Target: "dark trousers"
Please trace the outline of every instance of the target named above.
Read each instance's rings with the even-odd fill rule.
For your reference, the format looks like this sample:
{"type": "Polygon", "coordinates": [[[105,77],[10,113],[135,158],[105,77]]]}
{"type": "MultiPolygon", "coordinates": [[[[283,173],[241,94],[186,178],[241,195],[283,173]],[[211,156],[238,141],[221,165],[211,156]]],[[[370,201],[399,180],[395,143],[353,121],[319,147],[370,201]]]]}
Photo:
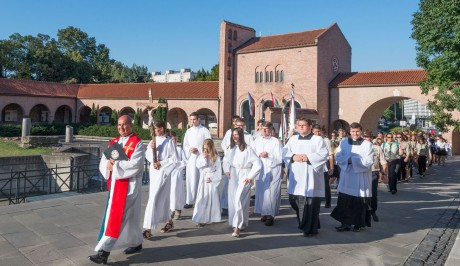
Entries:
{"type": "Polygon", "coordinates": [[[427,156],[418,156],[418,171],[420,175],[423,175],[426,171],[427,160],[427,156]]]}
{"type": "Polygon", "coordinates": [[[388,168],[389,188],[390,191],[397,191],[397,184],[398,178],[400,175],[401,168],[400,161],[399,159],[395,159],[390,162],[388,168]]]}
{"type": "Polygon", "coordinates": [[[377,209],[377,197],[378,187],[379,171],[373,171],[372,174],[372,191],[371,204],[370,202],[371,208],[371,214],[375,214],[377,209]]]}
{"type": "Polygon", "coordinates": [[[325,191],[325,206],[330,206],[331,204],[331,190],[329,182],[330,180],[330,175],[329,177],[328,172],[324,172],[325,191]]]}
{"type": "Polygon", "coordinates": [[[400,160],[400,174],[398,176],[398,180],[404,180],[406,177],[406,168],[407,164],[404,160],[407,158],[405,157],[401,157],[400,160]]]}
{"type": "Polygon", "coordinates": [[[407,164],[408,165],[409,177],[411,177],[412,179],[413,175],[413,167],[415,166],[413,166],[415,162],[414,161],[412,155],[410,158],[409,156],[409,160],[407,164]]]}

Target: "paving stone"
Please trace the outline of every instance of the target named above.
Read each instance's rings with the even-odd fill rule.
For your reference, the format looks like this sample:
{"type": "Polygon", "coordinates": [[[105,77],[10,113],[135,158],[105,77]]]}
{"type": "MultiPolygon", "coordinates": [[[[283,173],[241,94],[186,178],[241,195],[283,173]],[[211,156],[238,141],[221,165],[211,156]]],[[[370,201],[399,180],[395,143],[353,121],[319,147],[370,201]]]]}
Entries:
{"type": "Polygon", "coordinates": [[[43,239],[42,239],[38,236],[32,232],[27,230],[23,230],[25,231],[15,233],[5,234],[3,236],[6,240],[14,246],[14,247],[19,248],[38,245],[43,243],[43,239]]]}
{"type": "Polygon", "coordinates": [[[22,248],[18,249],[33,263],[36,264],[40,264],[49,263],[53,261],[62,259],[64,257],[62,253],[57,250],[56,250],[55,246],[48,244],[41,244],[39,245],[33,246],[29,246],[22,248]]]}
{"type": "Polygon", "coordinates": [[[43,237],[43,238],[46,242],[51,244],[56,247],[57,250],[61,250],[71,248],[73,247],[84,246],[87,244],[84,242],[72,235],[67,233],[61,233],[59,234],[55,234],[44,236],[43,237]]]}
{"type": "Polygon", "coordinates": [[[1,265],[4,266],[16,266],[20,265],[23,266],[34,265],[33,263],[22,254],[21,254],[17,256],[7,257],[1,257],[1,265]]]}

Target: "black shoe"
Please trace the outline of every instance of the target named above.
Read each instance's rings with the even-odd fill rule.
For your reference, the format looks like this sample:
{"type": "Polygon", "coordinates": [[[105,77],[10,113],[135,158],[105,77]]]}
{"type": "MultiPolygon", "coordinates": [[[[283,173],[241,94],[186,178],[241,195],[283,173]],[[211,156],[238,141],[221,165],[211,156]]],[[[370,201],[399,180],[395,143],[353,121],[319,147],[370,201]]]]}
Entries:
{"type": "Polygon", "coordinates": [[[371,214],[373,219],[373,221],[378,222],[379,222],[379,217],[374,213],[375,214],[371,214]]]}
{"type": "Polygon", "coordinates": [[[274,217],[270,216],[267,216],[265,223],[266,226],[272,226],[274,223],[274,217]]]}
{"type": "Polygon", "coordinates": [[[110,252],[107,252],[103,250],[99,250],[97,254],[89,256],[88,259],[95,263],[100,264],[107,264],[107,261],[110,254],[110,252]]]}
{"type": "Polygon", "coordinates": [[[267,220],[267,216],[265,215],[261,217],[260,221],[262,222],[266,222],[267,220]]]}
{"type": "Polygon", "coordinates": [[[318,231],[317,231],[313,233],[309,233],[305,232],[303,234],[304,237],[313,237],[317,235],[318,235],[318,231]]]}
{"type": "Polygon", "coordinates": [[[184,207],[184,209],[188,209],[193,208],[193,204],[185,204],[184,207]]]}
{"type": "Polygon", "coordinates": [[[222,216],[228,216],[228,209],[222,208],[221,215],[222,216]]]}
{"type": "Polygon", "coordinates": [[[353,232],[360,232],[361,231],[360,227],[355,225],[353,228],[353,232]]]}
{"type": "Polygon", "coordinates": [[[351,229],[349,225],[343,224],[341,226],[337,227],[335,227],[338,232],[350,231],[351,229]]]}
{"type": "Polygon", "coordinates": [[[396,190],[392,190],[391,192],[394,196],[395,195],[397,191],[396,190]]]}
{"type": "Polygon", "coordinates": [[[124,250],[124,254],[129,255],[129,254],[133,254],[139,252],[141,249],[142,251],[142,244],[138,245],[140,246],[133,247],[129,247],[124,250]]]}
{"type": "Polygon", "coordinates": [[[325,208],[331,208],[331,205],[329,204],[327,204],[326,203],[325,208]]]}

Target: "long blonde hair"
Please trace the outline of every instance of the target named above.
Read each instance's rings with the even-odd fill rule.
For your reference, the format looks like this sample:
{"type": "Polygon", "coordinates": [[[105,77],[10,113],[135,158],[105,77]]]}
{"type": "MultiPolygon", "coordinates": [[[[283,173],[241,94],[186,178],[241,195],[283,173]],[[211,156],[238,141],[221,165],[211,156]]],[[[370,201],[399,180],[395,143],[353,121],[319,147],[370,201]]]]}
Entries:
{"type": "Polygon", "coordinates": [[[217,158],[217,151],[216,151],[214,143],[212,139],[205,139],[203,143],[202,151],[204,151],[205,147],[207,147],[209,154],[209,158],[213,163],[216,162],[217,158]]]}

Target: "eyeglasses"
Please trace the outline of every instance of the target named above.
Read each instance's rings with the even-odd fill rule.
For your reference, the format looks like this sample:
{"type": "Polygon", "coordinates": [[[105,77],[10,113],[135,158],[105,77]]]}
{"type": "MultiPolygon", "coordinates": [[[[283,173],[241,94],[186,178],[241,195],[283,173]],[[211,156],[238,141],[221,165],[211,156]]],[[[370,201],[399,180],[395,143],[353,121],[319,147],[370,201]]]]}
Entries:
{"type": "Polygon", "coordinates": [[[394,137],[390,136],[387,136],[387,139],[392,139],[394,137]]]}

